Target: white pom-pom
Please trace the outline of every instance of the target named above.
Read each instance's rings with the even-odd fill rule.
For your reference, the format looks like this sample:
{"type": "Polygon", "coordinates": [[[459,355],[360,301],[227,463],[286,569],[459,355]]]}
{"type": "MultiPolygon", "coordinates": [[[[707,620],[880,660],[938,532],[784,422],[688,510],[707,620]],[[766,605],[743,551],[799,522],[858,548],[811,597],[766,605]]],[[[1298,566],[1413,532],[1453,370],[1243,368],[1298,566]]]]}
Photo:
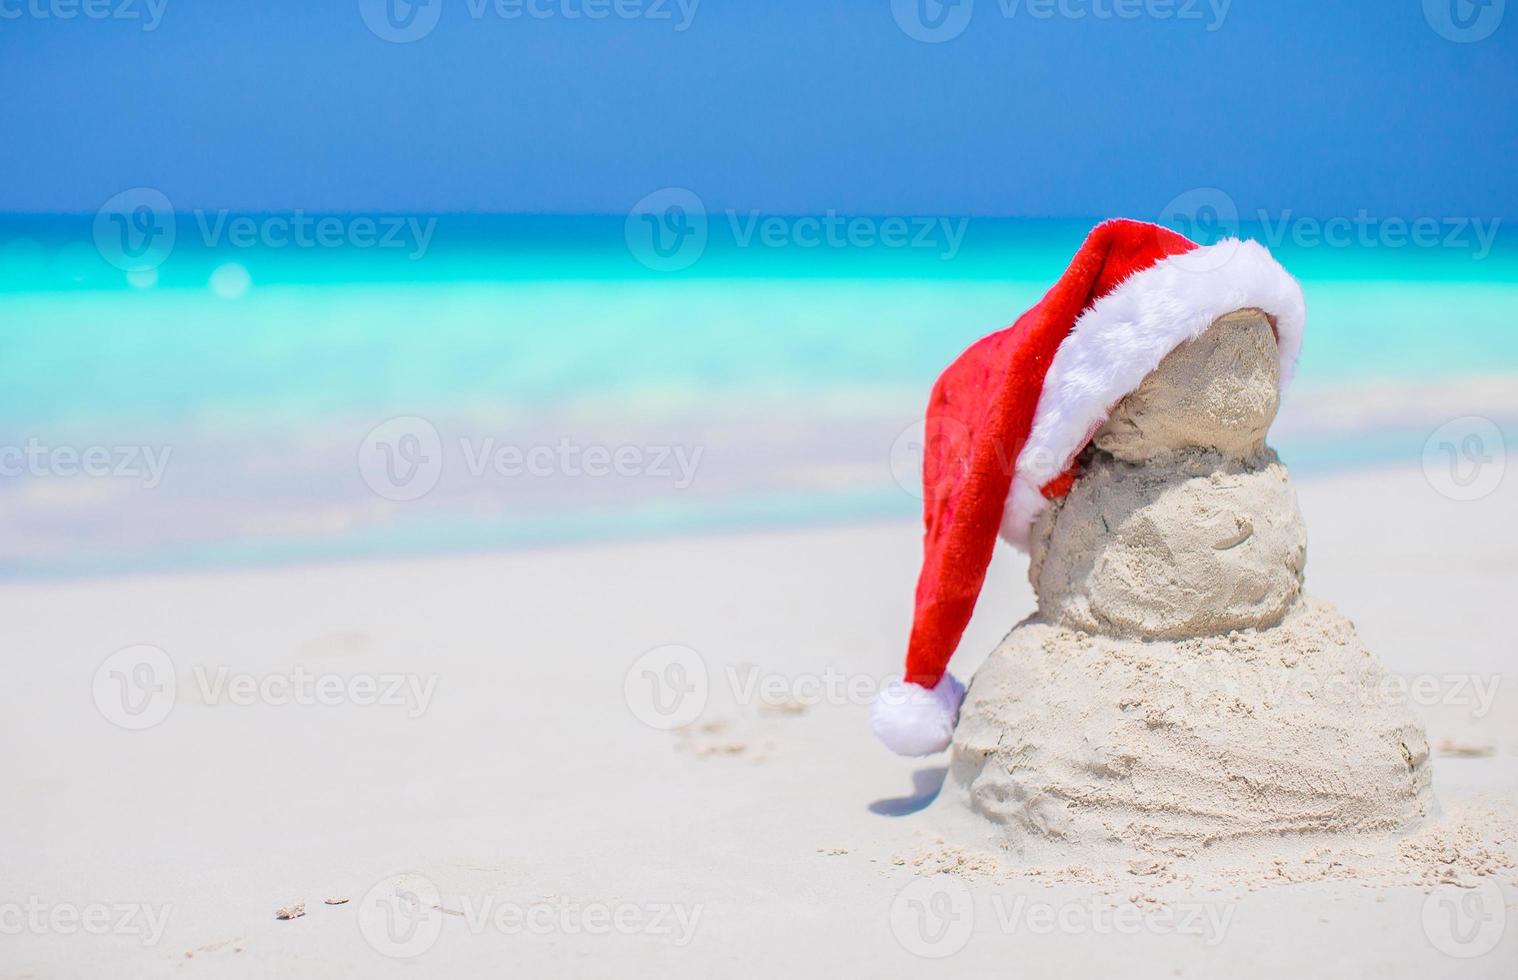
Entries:
{"type": "Polygon", "coordinates": [[[899,679],[892,680],[878,694],[872,708],[871,721],[874,733],[891,751],[904,756],[925,756],[934,754],[946,748],[951,742],[965,688],[957,679],[946,672],[933,689],[899,679]]]}

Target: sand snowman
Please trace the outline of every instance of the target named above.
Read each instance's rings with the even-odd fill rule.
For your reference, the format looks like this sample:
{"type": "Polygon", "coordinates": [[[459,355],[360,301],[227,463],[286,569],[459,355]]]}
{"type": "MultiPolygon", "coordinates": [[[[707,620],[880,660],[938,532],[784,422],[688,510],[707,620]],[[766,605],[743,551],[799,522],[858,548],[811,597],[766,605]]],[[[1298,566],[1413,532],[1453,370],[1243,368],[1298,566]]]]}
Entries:
{"type": "Polygon", "coordinates": [[[1300,289],[1260,245],[1232,240],[1203,248],[1156,226],[1117,220],[1097,227],[1056,286],[1013,326],[974,345],[939,379],[930,404],[925,468],[925,554],[904,680],[881,693],[873,718],[877,734],[898,753],[924,756],[952,746],[950,769],[932,816],[956,842],[995,848],[1028,862],[1166,860],[1293,839],[1309,846],[1326,835],[1397,836],[1419,827],[1432,808],[1425,736],[1342,614],[1302,592],[1307,536],[1288,474],[1264,440],[1300,345],[1305,316],[1300,289]],[[946,668],[974,607],[997,534],[1028,551],[1039,612],[1014,628],[975,675],[968,694],[946,668]]]}

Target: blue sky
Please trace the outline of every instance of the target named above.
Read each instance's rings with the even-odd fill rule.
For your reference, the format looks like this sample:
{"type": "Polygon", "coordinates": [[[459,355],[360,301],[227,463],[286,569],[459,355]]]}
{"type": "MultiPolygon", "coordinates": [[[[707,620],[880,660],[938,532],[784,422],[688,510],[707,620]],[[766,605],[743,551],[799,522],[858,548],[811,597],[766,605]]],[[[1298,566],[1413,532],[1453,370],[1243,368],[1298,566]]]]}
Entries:
{"type": "Polygon", "coordinates": [[[789,212],[1151,216],[1188,188],[1220,187],[1246,212],[1518,217],[1518,11],[1456,0],[981,0],[942,12],[953,38],[930,44],[912,37],[939,15],[935,0],[763,0],[537,0],[435,0],[411,13],[436,21],[418,40],[387,42],[367,25],[359,0],[0,0],[0,210],[89,212],[122,188],[152,185],[186,208],[617,213],[661,186],[691,187],[710,206],[789,212]],[[1461,17],[1490,36],[1460,44],[1461,17]],[[82,3],[113,16],[61,18],[82,3]]]}

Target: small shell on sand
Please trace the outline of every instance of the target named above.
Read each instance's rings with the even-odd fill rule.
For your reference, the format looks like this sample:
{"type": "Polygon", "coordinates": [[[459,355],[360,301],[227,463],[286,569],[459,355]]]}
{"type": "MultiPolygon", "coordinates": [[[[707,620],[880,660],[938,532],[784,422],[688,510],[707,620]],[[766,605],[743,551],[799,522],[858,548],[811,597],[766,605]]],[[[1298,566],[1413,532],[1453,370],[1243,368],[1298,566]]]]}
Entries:
{"type": "Polygon", "coordinates": [[[292,919],[304,916],[306,912],[305,900],[300,900],[281,907],[276,910],[276,918],[284,920],[292,919]]]}
{"type": "Polygon", "coordinates": [[[348,903],[350,899],[348,896],[333,896],[324,899],[324,904],[331,905],[339,905],[348,903]]]}

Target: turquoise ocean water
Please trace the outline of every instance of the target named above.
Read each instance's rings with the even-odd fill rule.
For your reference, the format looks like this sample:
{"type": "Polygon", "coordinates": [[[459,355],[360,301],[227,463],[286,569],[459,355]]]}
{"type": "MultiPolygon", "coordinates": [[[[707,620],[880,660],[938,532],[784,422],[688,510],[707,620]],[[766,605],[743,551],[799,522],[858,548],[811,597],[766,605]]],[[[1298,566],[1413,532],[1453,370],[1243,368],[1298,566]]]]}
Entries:
{"type": "MultiPolygon", "coordinates": [[[[1051,284],[1093,222],[966,218],[892,226],[871,218],[829,239],[820,219],[708,215],[703,238],[674,256],[650,250],[637,225],[621,217],[331,216],[325,241],[291,242],[292,215],[178,215],[171,249],[130,270],[92,217],[0,215],[0,445],[32,454],[0,456],[0,511],[9,530],[0,552],[0,575],[28,577],[496,548],[670,533],[886,518],[916,513],[903,439],[939,370],[972,340],[1011,321],[1051,284]],[[399,432],[384,465],[408,465],[441,453],[435,485],[411,500],[375,484],[362,455],[399,432]],[[505,445],[552,460],[531,473],[479,462],[505,445]],[[595,474],[572,462],[586,452],[624,453],[625,471],[595,474]],[[114,471],[81,474],[75,458],[91,450],[114,471]],[[368,223],[395,230],[393,245],[371,244],[368,223]],[[165,461],[155,480],[141,462],[152,453],[165,461]],[[419,423],[438,443],[405,441],[419,423]],[[234,239],[226,221],[258,230],[234,239]]],[[[1518,374],[1518,236],[1504,226],[1487,239],[1449,222],[1417,245],[1382,227],[1340,243],[1320,241],[1312,227],[1247,225],[1305,285],[1310,321],[1294,397],[1309,403],[1397,403],[1396,391],[1445,386],[1457,403],[1430,407],[1429,418],[1456,412],[1461,389],[1518,374]]],[[[1301,469],[1418,459],[1426,421],[1404,412],[1346,433],[1300,417],[1276,440],[1287,463],[1301,469]]]]}

